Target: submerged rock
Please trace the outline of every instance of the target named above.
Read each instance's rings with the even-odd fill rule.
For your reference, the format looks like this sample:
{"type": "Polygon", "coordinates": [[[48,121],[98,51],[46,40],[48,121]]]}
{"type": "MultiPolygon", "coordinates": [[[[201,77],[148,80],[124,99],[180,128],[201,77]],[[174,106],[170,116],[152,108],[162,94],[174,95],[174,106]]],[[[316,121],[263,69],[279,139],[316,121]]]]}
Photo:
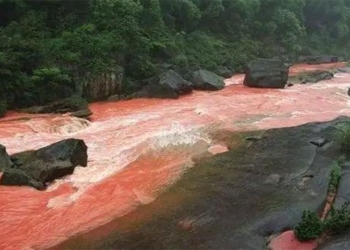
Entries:
{"type": "Polygon", "coordinates": [[[71,96],[71,97],[60,100],[41,106],[35,106],[25,109],[22,110],[22,112],[38,114],[47,113],[59,113],[59,114],[72,112],[72,116],[77,116],[73,114],[75,113],[79,115],[78,111],[80,114],[85,113],[85,115],[90,114],[88,113],[93,114],[92,113],[89,109],[87,101],[82,98],[78,96],[71,96]]]}
{"type": "Polygon", "coordinates": [[[205,70],[198,70],[193,73],[193,78],[194,88],[200,90],[219,90],[224,88],[225,84],[224,82],[224,78],[212,72],[205,70]]]}
{"type": "Polygon", "coordinates": [[[291,81],[295,83],[303,84],[308,83],[316,83],[320,81],[333,79],[332,78],[334,77],[334,73],[332,71],[328,70],[316,70],[318,71],[313,71],[299,74],[299,75],[291,77],[290,80],[291,81]]]}
{"type": "Polygon", "coordinates": [[[300,56],[299,58],[299,62],[304,63],[311,64],[315,64],[332,63],[339,62],[340,60],[338,56],[326,55],[321,55],[317,56],[300,56]]]}
{"type": "Polygon", "coordinates": [[[10,167],[5,168],[4,174],[0,180],[0,185],[25,185],[34,187],[38,189],[44,188],[47,184],[47,183],[64,176],[73,173],[76,166],[87,166],[87,147],[83,140],[75,139],[66,139],[37,150],[23,152],[12,155],[11,159],[14,164],[10,167]]]}
{"type": "Polygon", "coordinates": [[[288,77],[289,67],[281,61],[273,59],[256,59],[251,62],[248,66],[244,81],[244,85],[249,87],[266,88],[284,88],[287,83],[288,77]]]}
{"type": "Polygon", "coordinates": [[[85,108],[87,109],[84,109],[77,111],[71,113],[70,116],[72,116],[80,118],[87,118],[91,115],[93,114],[89,108],[85,108]]]}

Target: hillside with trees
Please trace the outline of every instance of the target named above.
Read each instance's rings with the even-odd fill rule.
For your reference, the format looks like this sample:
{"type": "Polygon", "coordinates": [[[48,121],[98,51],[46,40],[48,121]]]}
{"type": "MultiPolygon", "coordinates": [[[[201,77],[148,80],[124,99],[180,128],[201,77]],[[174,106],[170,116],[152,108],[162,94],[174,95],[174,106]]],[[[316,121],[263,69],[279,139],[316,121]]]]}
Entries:
{"type": "Polygon", "coordinates": [[[278,58],[294,63],[300,55],[334,54],[349,59],[350,19],[350,0],[161,0],[92,0],[80,1],[58,0],[0,0],[0,113],[7,108],[14,109],[43,104],[73,95],[80,95],[91,101],[107,98],[103,94],[91,94],[86,86],[94,84],[102,78],[119,82],[113,93],[133,93],[145,84],[143,80],[158,74],[165,67],[171,66],[178,72],[183,72],[192,67],[198,67],[214,71],[221,65],[240,73],[250,60],[257,57],[278,58]]]}

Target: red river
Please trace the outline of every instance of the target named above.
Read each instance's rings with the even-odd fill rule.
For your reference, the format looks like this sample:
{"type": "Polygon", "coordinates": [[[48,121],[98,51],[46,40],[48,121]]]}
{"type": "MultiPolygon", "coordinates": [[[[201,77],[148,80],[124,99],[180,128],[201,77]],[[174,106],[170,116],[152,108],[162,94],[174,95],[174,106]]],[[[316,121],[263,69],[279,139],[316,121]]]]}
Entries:
{"type": "MultiPolygon", "coordinates": [[[[173,100],[138,99],[126,101],[90,104],[94,114],[90,123],[64,115],[32,115],[10,112],[0,120],[0,143],[6,146],[9,154],[27,150],[36,149],[66,138],[72,137],[83,139],[88,146],[89,163],[87,168],[77,168],[74,174],[55,182],[45,191],[39,191],[26,187],[12,187],[0,186],[0,249],[5,250],[16,249],[44,249],[59,243],[76,234],[88,231],[111,221],[130,212],[140,205],[152,202],[165,188],[178,179],[191,164],[191,157],[210,149],[211,152],[222,151],[225,145],[220,145],[211,138],[208,132],[219,128],[233,131],[252,130],[292,126],[314,121],[326,121],[341,115],[350,115],[350,99],[347,95],[347,90],[350,85],[350,74],[338,73],[334,79],[307,85],[296,85],[283,89],[255,89],[247,88],[242,85],[243,75],[238,75],[226,80],[226,88],[216,92],[198,92],[173,100]]],[[[339,63],[318,66],[302,65],[293,66],[290,70],[291,74],[307,70],[344,66],[339,63]]]]}

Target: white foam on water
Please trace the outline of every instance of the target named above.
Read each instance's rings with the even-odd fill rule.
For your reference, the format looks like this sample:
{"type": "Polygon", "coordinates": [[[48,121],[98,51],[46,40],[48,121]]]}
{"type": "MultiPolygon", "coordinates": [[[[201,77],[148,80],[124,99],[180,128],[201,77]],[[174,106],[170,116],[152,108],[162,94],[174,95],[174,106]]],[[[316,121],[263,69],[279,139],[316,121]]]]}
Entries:
{"type": "MultiPolygon", "coordinates": [[[[60,197],[54,197],[50,199],[47,205],[50,208],[63,206],[75,201],[89,189],[93,185],[100,182],[114,174],[122,170],[141,155],[151,150],[156,150],[160,148],[165,148],[171,146],[188,145],[192,145],[201,140],[209,144],[211,143],[209,136],[204,133],[203,126],[195,127],[186,127],[177,122],[174,122],[169,130],[160,130],[145,134],[127,143],[120,145],[117,152],[110,153],[110,157],[96,159],[92,159],[85,168],[81,167],[75,168],[74,174],[65,177],[55,181],[55,183],[51,184],[48,189],[49,191],[55,189],[60,185],[67,182],[72,184],[77,190],[76,192],[64,198],[60,197]],[[140,145],[142,144],[147,146],[141,148],[144,150],[140,150],[140,145]]],[[[89,151],[92,151],[96,153],[98,146],[97,144],[89,143],[89,151]]]]}

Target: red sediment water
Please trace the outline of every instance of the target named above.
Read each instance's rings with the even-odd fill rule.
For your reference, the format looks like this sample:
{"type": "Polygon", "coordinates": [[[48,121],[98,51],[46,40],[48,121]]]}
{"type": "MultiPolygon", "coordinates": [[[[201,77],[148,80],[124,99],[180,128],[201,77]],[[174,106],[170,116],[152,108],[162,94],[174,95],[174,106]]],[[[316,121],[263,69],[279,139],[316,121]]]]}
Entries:
{"type": "MultiPolygon", "coordinates": [[[[26,187],[8,187],[0,186],[0,223],[2,227],[1,234],[0,249],[13,249],[44,248],[58,243],[77,233],[86,231],[108,222],[131,211],[140,205],[152,202],[163,189],[178,179],[184,171],[192,156],[198,152],[191,147],[201,142],[215,153],[224,149],[212,144],[207,130],[216,126],[233,131],[251,130],[293,126],[315,121],[324,121],[333,119],[340,115],[350,115],[349,98],[346,91],[350,85],[350,74],[337,74],[334,79],[308,85],[297,85],[284,89],[251,89],[242,85],[243,76],[239,75],[227,80],[225,89],[214,92],[198,92],[173,100],[140,99],[116,102],[93,103],[90,107],[94,114],[90,123],[69,116],[49,115],[30,115],[11,112],[4,118],[0,120],[0,143],[6,146],[10,154],[26,150],[36,149],[57,141],[71,137],[83,139],[88,146],[89,163],[87,168],[77,168],[74,174],[52,184],[48,190],[42,192],[26,187]]],[[[293,75],[300,71],[339,66],[340,64],[314,65],[300,65],[290,68],[293,75]]]]}
{"type": "Polygon", "coordinates": [[[293,231],[287,231],[285,232],[279,236],[273,239],[269,245],[269,249],[274,250],[312,250],[316,249],[317,245],[317,241],[302,242],[304,243],[299,242],[295,235],[293,231]]]}

